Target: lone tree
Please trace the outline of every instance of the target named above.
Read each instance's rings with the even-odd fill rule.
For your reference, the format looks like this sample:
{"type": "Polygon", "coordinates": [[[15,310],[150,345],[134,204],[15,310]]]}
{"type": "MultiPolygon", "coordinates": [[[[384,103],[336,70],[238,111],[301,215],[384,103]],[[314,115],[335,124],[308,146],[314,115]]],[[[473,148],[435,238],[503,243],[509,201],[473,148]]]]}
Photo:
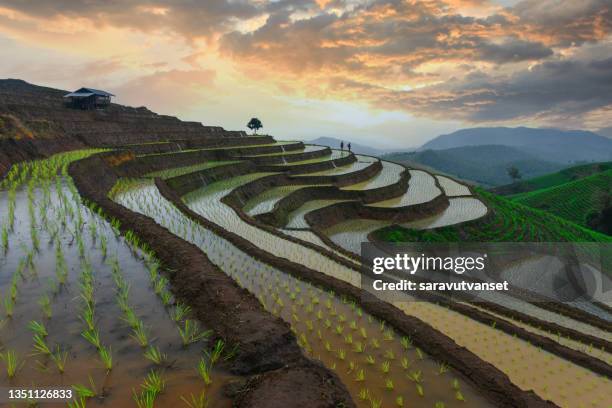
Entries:
{"type": "Polygon", "coordinates": [[[263,127],[263,125],[261,121],[257,118],[251,118],[251,119],[247,125],[248,128],[254,131],[254,134],[257,134],[257,131],[263,127]]]}
{"type": "Polygon", "coordinates": [[[507,169],[507,172],[509,176],[513,181],[514,182],[521,179],[523,177],[522,176],[518,168],[514,166],[512,166],[507,169]]]}

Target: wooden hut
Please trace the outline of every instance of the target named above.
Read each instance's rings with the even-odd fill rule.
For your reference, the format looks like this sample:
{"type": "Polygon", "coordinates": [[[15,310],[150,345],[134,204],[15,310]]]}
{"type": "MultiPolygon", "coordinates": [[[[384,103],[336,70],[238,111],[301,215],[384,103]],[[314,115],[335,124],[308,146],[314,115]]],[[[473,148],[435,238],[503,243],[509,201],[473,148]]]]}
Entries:
{"type": "Polygon", "coordinates": [[[88,110],[93,109],[102,109],[110,105],[111,99],[114,95],[108,92],[91,88],[81,88],[73,92],[64,95],[65,105],[72,108],[88,110]]]}

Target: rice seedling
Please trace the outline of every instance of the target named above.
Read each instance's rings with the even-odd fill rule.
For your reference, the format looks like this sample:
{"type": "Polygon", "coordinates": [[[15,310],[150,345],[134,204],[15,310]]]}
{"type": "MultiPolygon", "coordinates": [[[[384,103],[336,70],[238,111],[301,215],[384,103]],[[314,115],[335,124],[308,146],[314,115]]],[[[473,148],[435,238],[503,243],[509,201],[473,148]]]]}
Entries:
{"type": "Polygon", "coordinates": [[[381,365],[381,371],[385,374],[387,374],[390,370],[390,362],[388,361],[384,361],[381,365]]]}
{"type": "Polygon", "coordinates": [[[86,306],[81,313],[81,319],[85,324],[87,326],[87,330],[92,332],[95,328],[95,314],[94,307],[90,303],[86,303],[86,306]]]}
{"type": "Polygon", "coordinates": [[[412,346],[412,342],[411,338],[407,336],[403,336],[400,342],[401,342],[402,347],[407,350],[411,348],[412,346]]]}
{"type": "Polygon", "coordinates": [[[76,398],[69,401],[67,403],[68,408],[86,408],[86,399],[82,397],[78,397],[80,398],[76,398]]]}
{"type": "Polygon", "coordinates": [[[443,362],[438,365],[438,374],[441,375],[449,371],[449,365],[443,362]]]}
{"type": "Polygon", "coordinates": [[[201,358],[199,362],[197,367],[197,371],[200,376],[200,377],[204,382],[206,385],[210,385],[212,383],[211,372],[211,366],[208,364],[204,358],[201,358]]]}
{"type": "Polygon", "coordinates": [[[165,289],[161,292],[160,296],[160,300],[161,299],[164,306],[167,307],[171,305],[173,301],[173,297],[171,293],[167,290],[165,289]]]}
{"type": "Polygon", "coordinates": [[[357,373],[354,381],[361,382],[365,381],[365,371],[364,369],[360,369],[357,373]]]}
{"type": "Polygon", "coordinates": [[[6,364],[6,369],[7,375],[10,379],[14,378],[20,368],[23,366],[24,362],[21,362],[17,353],[15,350],[10,349],[4,353],[0,353],[0,357],[6,364]]]}
{"type": "Polygon", "coordinates": [[[386,350],[384,354],[384,357],[389,360],[394,360],[395,358],[395,352],[394,354],[393,350],[389,349],[390,350],[386,350]]]}
{"type": "Polygon", "coordinates": [[[445,402],[438,401],[434,404],[434,408],[444,408],[447,406],[443,403],[445,402]]]}
{"type": "Polygon", "coordinates": [[[375,359],[372,355],[368,355],[366,358],[366,363],[370,365],[374,365],[375,363],[375,359]]]}
{"type": "Polygon", "coordinates": [[[369,399],[370,395],[369,390],[365,388],[361,388],[358,394],[359,399],[364,401],[368,399],[369,399]]]}
{"type": "Polygon", "coordinates": [[[182,303],[177,303],[175,307],[170,311],[170,318],[176,322],[179,322],[189,315],[190,312],[191,314],[191,308],[188,306],[182,303]]]}
{"type": "Polygon", "coordinates": [[[403,396],[398,396],[395,401],[397,406],[400,407],[404,407],[404,401],[403,396]]]}
{"type": "Polygon", "coordinates": [[[407,370],[410,366],[411,363],[410,362],[407,358],[403,357],[401,361],[401,365],[404,370],[407,370]]]}
{"type": "Polygon", "coordinates": [[[133,398],[136,404],[137,408],[154,408],[155,402],[157,395],[151,392],[144,390],[140,394],[133,390],[133,398]]]}
{"type": "Polygon", "coordinates": [[[35,334],[33,337],[34,344],[34,348],[37,354],[50,355],[51,355],[51,351],[46,343],[45,338],[38,334],[35,334]]]}
{"type": "Polygon", "coordinates": [[[155,370],[151,370],[141,385],[143,391],[152,393],[157,396],[158,394],[162,393],[165,388],[165,381],[159,372],[155,370]]]}
{"type": "Polygon", "coordinates": [[[417,394],[421,397],[424,397],[424,389],[422,385],[418,383],[416,385],[417,394]]]}
{"type": "Polygon", "coordinates": [[[94,328],[93,329],[89,329],[82,332],[81,334],[83,338],[84,338],[97,349],[101,349],[101,343],[98,329],[94,328]]]}
{"type": "Polygon", "coordinates": [[[109,372],[112,370],[113,364],[112,350],[110,346],[108,348],[104,347],[100,347],[98,350],[99,357],[105,369],[109,372]]]}
{"type": "Polygon", "coordinates": [[[36,321],[30,321],[28,325],[28,328],[35,334],[40,335],[41,337],[45,337],[49,334],[48,333],[44,324],[36,321]]]}
{"type": "Polygon", "coordinates": [[[181,395],[181,400],[186,404],[188,408],[208,408],[209,401],[205,390],[202,390],[200,394],[196,397],[194,394],[190,394],[190,398],[188,399],[181,395]]]}
{"type": "Polygon", "coordinates": [[[71,386],[75,391],[79,399],[85,399],[94,397],[98,394],[93,378],[89,375],[89,387],[81,384],[76,384],[71,386]]]}
{"type": "Polygon", "coordinates": [[[50,356],[51,359],[55,364],[60,374],[63,374],[65,370],[65,366],[67,361],[68,355],[68,353],[60,349],[59,345],[58,345],[55,352],[53,352],[50,356]]]}
{"type": "Polygon", "coordinates": [[[7,250],[8,252],[9,246],[9,233],[7,225],[3,225],[1,235],[2,243],[2,247],[6,253],[7,250]]]}
{"type": "Polygon", "coordinates": [[[5,313],[8,318],[12,318],[14,310],[14,300],[10,297],[6,297],[4,300],[5,313]]]}
{"type": "Polygon", "coordinates": [[[386,379],[385,382],[385,388],[390,391],[394,390],[394,384],[392,380],[390,379],[386,379]]]}
{"type": "Polygon", "coordinates": [[[161,352],[159,348],[155,346],[149,346],[144,353],[144,357],[156,364],[160,365],[166,362],[167,360],[167,356],[166,354],[161,352]]]}
{"type": "Polygon", "coordinates": [[[49,320],[52,316],[52,311],[51,302],[49,296],[45,294],[46,295],[43,295],[39,301],[39,305],[40,305],[44,316],[49,320]]]}
{"type": "Polygon", "coordinates": [[[408,376],[408,378],[416,383],[418,383],[422,382],[422,372],[419,370],[418,370],[411,372],[408,376]]]}
{"type": "Polygon", "coordinates": [[[198,322],[194,321],[195,320],[185,319],[183,327],[178,326],[179,333],[182,340],[184,346],[203,340],[209,337],[212,333],[212,331],[202,331],[199,326],[198,322]]]}
{"type": "Polygon", "coordinates": [[[373,408],[381,408],[382,406],[382,401],[383,400],[379,399],[370,398],[370,407],[373,408]]]}
{"type": "Polygon", "coordinates": [[[143,321],[138,321],[135,328],[134,326],[133,329],[133,333],[129,336],[132,337],[142,348],[147,347],[149,343],[147,330],[144,325],[143,321]]]}
{"type": "Polygon", "coordinates": [[[210,353],[206,353],[209,359],[211,366],[214,366],[221,357],[224,349],[225,347],[225,343],[221,340],[217,340],[217,341],[214,346],[210,353]]]}
{"type": "Polygon", "coordinates": [[[465,399],[463,395],[460,390],[456,390],[455,393],[455,399],[459,401],[465,401],[465,399]]]}

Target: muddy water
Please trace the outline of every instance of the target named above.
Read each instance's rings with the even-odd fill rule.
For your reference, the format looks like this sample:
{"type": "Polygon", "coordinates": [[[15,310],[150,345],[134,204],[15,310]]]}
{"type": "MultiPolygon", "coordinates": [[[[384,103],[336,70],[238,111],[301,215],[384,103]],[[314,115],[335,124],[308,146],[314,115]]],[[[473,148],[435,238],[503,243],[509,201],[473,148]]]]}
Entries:
{"type": "Polygon", "coordinates": [[[310,145],[306,145],[303,149],[292,150],[287,152],[283,151],[279,152],[262,154],[252,155],[241,155],[241,157],[261,157],[282,156],[286,156],[297,155],[310,152],[316,151],[323,150],[327,148],[326,146],[310,145]]]}
{"type": "Polygon", "coordinates": [[[405,194],[399,197],[370,204],[372,207],[386,207],[390,208],[401,207],[418,204],[430,201],[432,200],[442,193],[439,188],[435,185],[435,180],[433,176],[428,173],[421,170],[410,170],[411,177],[409,181],[408,189],[405,194]]]}
{"type": "MultiPolygon", "coordinates": [[[[307,173],[302,174],[305,176],[327,176],[347,174],[361,170],[367,167],[377,160],[373,157],[356,155],[357,161],[347,165],[335,167],[330,169],[319,171],[307,173]]],[[[301,175],[297,175],[294,177],[298,177],[301,175]]]]}
{"type": "Polygon", "coordinates": [[[239,177],[215,183],[193,192],[184,197],[186,204],[194,211],[218,224],[224,228],[241,236],[263,250],[273,254],[278,254],[292,261],[352,283],[358,286],[360,279],[357,272],[329,258],[317,251],[282,238],[270,232],[258,228],[243,221],[233,209],[221,202],[221,199],[238,186],[245,182],[239,177]]]}
{"type": "Polygon", "coordinates": [[[450,197],[455,196],[472,195],[468,187],[453,180],[447,177],[437,175],[436,177],[445,194],[450,197]]]}
{"type": "Polygon", "coordinates": [[[328,367],[336,371],[359,406],[398,406],[398,398],[407,406],[433,406],[440,401],[448,407],[459,406],[492,406],[456,373],[441,362],[434,361],[411,344],[409,339],[402,340],[397,334],[363,311],[356,305],[343,300],[339,297],[296,279],[270,266],[256,260],[227,241],[187,218],[161,196],[150,182],[135,182],[132,188],[115,197],[117,202],[151,217],[174,233],[200,247],[214,263],[257,297],[270,312],[280,316],[290,324],[300,344],[309,355],[321,361],[328,367]]]}
{"type": "MultiPolygon", "coordinates": [[[[0,340],[4,351],[17,352],[20,368],[12,379],[7,377],[6,362],[0,363],[0,387],[50,387],[70,388],[77,383],[91,387],[89,377],[95,386],[99,396],[88,400],[87,406],[134,407],[133,389],[139,391],[143,381],[151,370],[158,370],[166,382],[166,389],[155,399],[158,406],[182,405],[181,396],[199,395],[205,389],[213,406],[230,406],[231,402],[222,395],[221,387],[233,378],[219,368],[213,372],[213,384],[207,389],[194,368],[202,355],[203,342],[183,347],[177,325],[168,315],[172,307],[165,307],[152,288],[145,259],[139,251],[130,249],[122,238],[117,237],[109,225],[82,205],[69,189],[67,180],[51,180],[46,189],[38,187],[31,189],[33,217],[30,213],[27,187],[16,189],[14,230],[10,233],[9,249],[0,256],[0,288],[3,302],[9,299],[12,278],[16,270],[22,270],[22,277],[16,277],[17,292],[12,317],[6,317],[7,309],[3,303],[2,314],[5,324],[0,331],[0,340]],[[144,349],[131,337],[132,330],[121,318],[122,312],[116,301],[117,286],[113,277],[111,263],[117,263],[119,273],[130,287],[128,303],[147,329],[149,342],[167,355],[167,363],[157,366],[143,356],[144,349]],[[109,373],[103,366],[94,347],[81,336],[86,327],[80,316],[84,307],[82,296],[83,271],[88,265],[92,268],[96,324],[102,344],[113,352],[113,366],[109,373]],[[49,356],[35,353],[32,331],[27,326],[32,320],[45,324],[48,334],[44,340],[52,351],[66,352],[65,370],[63,375],[49,356]],[[39,303],[45,296],[49,298],[50,317],[39,303]],[[32,264],[22,269],[19,264],[32,255],[32,264]],[[64,259],[66,275],[62,272],[60,257],[64,259]],[[31,249],[35,240],[39,241],[38,250],[31,249]]],[[[1,222],[4,226],[8,218],[8,193],[0,191],[1,222]]],[[[42,406],[65,406],[65,402],[54,402],[42,406]]]]}
{"type": "Polygon", "coordinates": [[[289,194],[303,188],[317,186],[324,186],[330,184],[311,184],[307,185],[293,185],[274,187],[264,191],[251,199],[244,205],[243,210],[246,213],[251,216],[257,215],[269,212],[273,210],[276,203],[289,194]]]}
{"type": "Polygon", "coordinates": [[[168,169],[150,173],[145,176],[148,177],[159,177],[165,179],[176,177],[186,174],[203,170],[215,167],[234,163],[238,163],[238,161],[213,161],[211,162],[206,162],[193,165],[175,168],[168,169]]]}
{"type": "Polygon", "coordinates": [[[401,165],[386,161],[381,161],[383,167],[379,173],[370,179],[363,182],[343,187],[342,190],[366,190],[384,187],[397,183],[400,179],[401,175],[406,169],[401,165]]]}
{"type": "Polygon", "coordinates": [[[330,199],[323,199],[319,200],[314,200],[306,202],[306,203],[290,213],[289,212],[286,228],[309,228],[308,224],[304,218],[304,215],[312,211],[334,204],[345,201],[346,200],[330,199]]]}

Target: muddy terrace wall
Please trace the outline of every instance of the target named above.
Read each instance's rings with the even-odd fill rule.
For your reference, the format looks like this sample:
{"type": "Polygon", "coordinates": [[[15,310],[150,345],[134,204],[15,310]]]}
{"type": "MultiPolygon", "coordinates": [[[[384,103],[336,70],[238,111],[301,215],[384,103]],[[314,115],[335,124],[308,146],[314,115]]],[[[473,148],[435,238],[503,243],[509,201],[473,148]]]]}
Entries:
{"type": "Polygon", "coordinates": [[[391,221],[399,223],[412,221],[423,218],[432,216],[446,209],[449,205],[448,198],[442,194],[428,202],[404,207],[393,208],[373,207],[364,205],[358,202],[337,203],[308,213],[305,216],[306,221],[314,228],[319,229],[325,229],[343,221],[356,218],[378,220],[391,221]]]}
{"type": "Polygon", "coordinates": [[[250,242],[234,233],[227,231],[188,208],[177,193],[171,189],[165,180],[156,179],[156,184],[161,194],[175,205],[179,210],[192,219],[222,236],[255,258],[274,266],[291,275],[317,285],[320,285],[357,301],[365,311],[390,324],[402,334],[411,336],[415,344],[437,360],[447,362],[466,377],[466,378],[500,407],[556,407],[551,402],[544,401],[532,392],[523,391],[509,381],[508,377],[492,365],[483,361],[467,349],[459,346],[452,340],[417,318],[407,315],[392,305],[381,301],[368,292],[332,277],[261,250],[250,242]]]}
{"type": "MultiPolygon", "coordinates": [[[[276,175],[267,176],[242,185],[233,190],[226,198],[228,200],[235,200],[235,202],[244,204],[248,200],[269,189],[275,187],[290,185],[329,184],[336,184],[357,182],[368,179],[380,171],[380,163],[376,162],[369,166],[356,172],[333,176],[306,176],[293,177],[283,173],[276,175]]],[[[335,191],[339,194],[343,193],[336,186],[323,186],[321,187],[304,187],[307,191],[312,191],[316,189],[323,189],[327,191],[335,191]]]]}
{"type": "MultiPolygon", "coordinates": [[[[409,171],[404,171],[401,176],[399,181],[390,185],[374,189],[364,190],[342,190],[334,186],[308,187],[292,192],[277,202],[273,210],[274,211],[256,216],[260,221],[279,227],[286,225],[290,213],[310,201],[315,200],[329,199],[350,200],[356,200],[366,203],[375,202],[398,197],[405,193],[407,189],[410,176],[409,171]]],[[[374,162],[373,165],[369,166],[364,169],[345,175],[331,176],[337,178],[348,176],[361,172],[367,172],[368,176],[363,180],[359,177],[351,177],[343,178],[335,182],[336,185],[349,185],[358,183],[373,176],[371,167],[375,167],[382,168],[380,162],[374,162]]],[[[317,177],[328,177],[326,176],[299,176],[300,179],[305,178],[311,181],[317,177]]]]}
{"type": "MultiPolygon", "coordinates": [[[[282,152],[281,146],[258,146],[248,147],[250,138],[246,138],[244,147],[229,148],[220,150],[198,150],[181,152],[174,150],[170,150],[175,153],[171,155],[160,154],[138,157],[133,161],[126,164],[120,167],[119,172],[125,176],[137,177],[150,172],[164,170],[169,168],[193,165],[205,161],[212,161],[243,160],[239,157],[246,153],[244,152],[271,153],[282,152]]],[[[299,142],[287,145],[286,150],[296,150],[303,147],[303,143],[299,142]]],[[[229,146],[231,142],[226,143],[220,142],[224,145],[229,146]]]]}
{"type": "Polygon", "coordinates": [[[106,196],[118,177],[107,164],[110,155],[103,156],[97,155],[71,164],[69,171],[82,197],[103,209],[107,216],[120,220],[122,233],[132,231],[150,246],[169,274],[172,290],[176,297],[191,306],[198,319],[229,343],[238,345],[236,357],[230,363],[232,372],[241,375],[256,375],[237,388],[235,406],[254,407],[282,407],[290,405],[309,406],[340,406],[353,407],[354,403],[336,375],[319,364],[304,357],[288,324],[264,311],[257,299],[244,289],[239,288],[232,279],[212,264],[206,255],[194,245],[179,238],[157,224],[150,218],[131,211],[115,203],[106,196]],[[303,378],[309,378],[309,383],[303,383],[303,378]],[[279,368],[284,375],[276,373],[279,368]]]}
{"type": "Polygon", "coordinates": [[[258,171],[271,172],[278,172],[285,171],[291,174],[298,174],[316,172],[331,169],[331,168],[343,166],[357,161],[356,157],[352,153],[348,155],[337,159],[305,164],[269,165],[258,165],[258,171]]]}
{"type": "Polygon", "coordinates": [[[138,155],[167,153],[176,152],[181,152],[185,150],[231,146],[251,145],[273,143],[274,141],[271,136],[264,136],[258,137],[249,136],[245,137],[236,137],[204,138],[200,140],[185,140],[161,141],[144,144],[127,144],[114,147],[120,149],[129,149],[138,155]]]}
{"type": "MultiPolygon", "coordinates": [[[[328,146],[323,149],[307,152],[294,154],[274,156],[247,157],[247,159],[259,165],[267,165],[282,164],[317,158],[332,154],[331,153],[331,150],[328,146]]],[[[251,155],[258,153],[249,152],[246,154],[251,155]]]]}

